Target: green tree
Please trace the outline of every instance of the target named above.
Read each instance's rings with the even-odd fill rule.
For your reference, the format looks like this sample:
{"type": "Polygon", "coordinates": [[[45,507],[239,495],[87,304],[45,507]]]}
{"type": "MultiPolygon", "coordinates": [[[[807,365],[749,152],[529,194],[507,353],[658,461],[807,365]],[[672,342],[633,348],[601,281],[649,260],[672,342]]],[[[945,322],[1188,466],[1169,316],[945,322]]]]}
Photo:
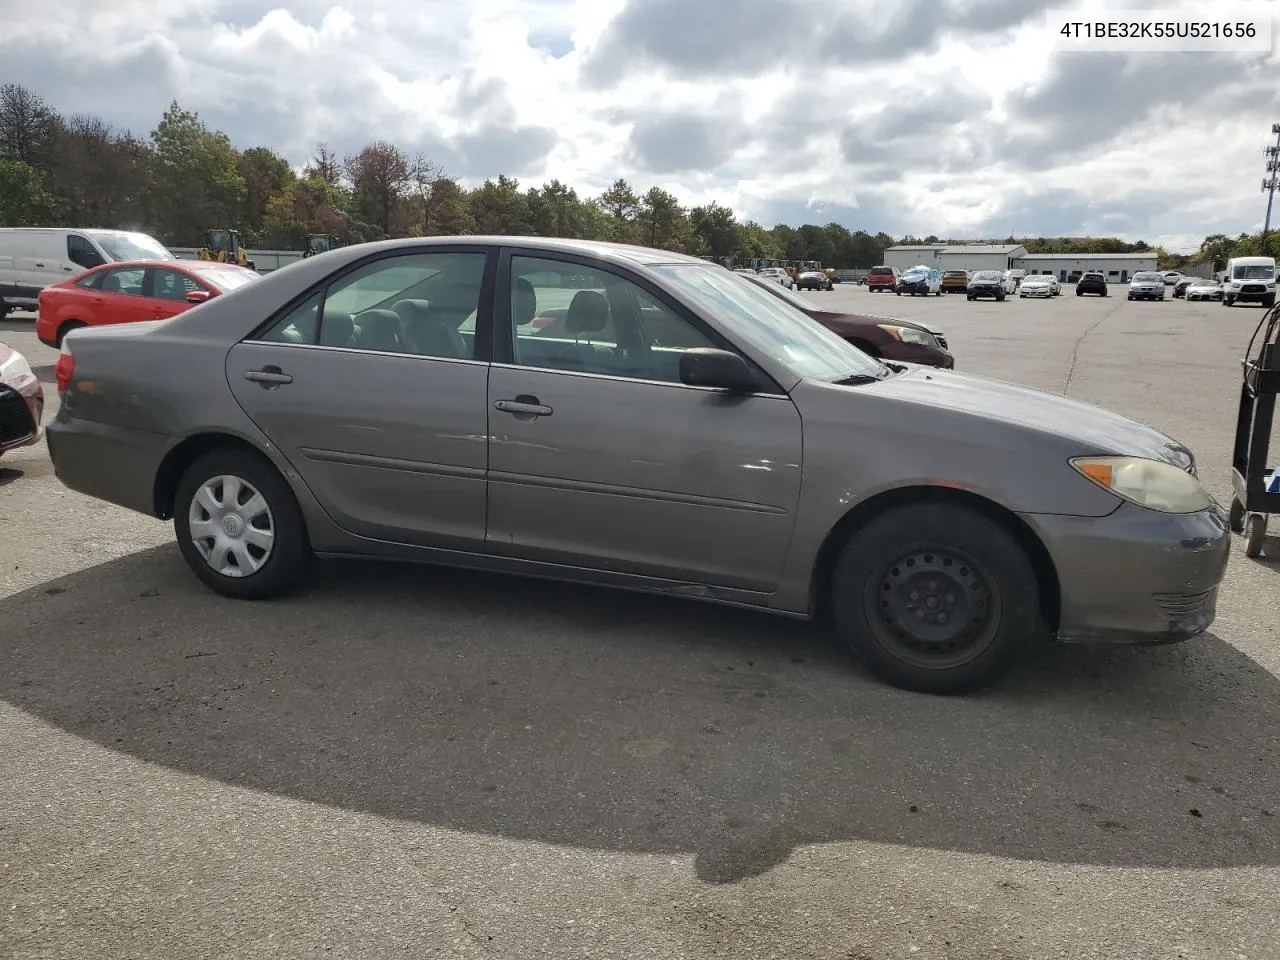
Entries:
{"type": "Polygon", "coordinates": [[[236,226],[246,191],[245,182],[238,169],[238,154],[224,133],[207,130],[196,112],[185,110],[174,100],[151,135],[155,166],[156,221],[167,238],[176,245],[197,245],[203,243],[204,230],[236,226]]]}
{"type": "Polygon", "coordinates": [[[714,203],[693,208],[688,215],[692,232],[701,239],[708,254],[715,257],[730,257],[734,255],[739,246],[739,238],[738,225],[734,213],[728,208],[714,203]]]}
{"type": "Polygon", "coordinates": [[[637,219],[642,242],[651,247],[681,251],[686,248],[689,229],[688,218],[675,196],[658,187],[652,187],[639,199],[637,219]]]}
{"type": "Polygon", "coordinates": [[[501,175],[495,180],[487,180],[469,195],[469,207],[476,226],[476,233],[483,235],[515,235],[524,236],[535,235],[527,197],[520,190],[518,180],[501,175]]]}
{"type": "Polygon", "coordinates": [[[0,226],[46,226],[51,224],[56,212],[56,199],[45,189],[39,174],[30,164],[20,160],[0,159],[0,226]]]}
{"type": "Polygon", "coordinates": [[[275,196],[279,196],[294,179],[294,173],[288,161],[267,147],[257,146],[245,150],[238,159],[237,168],[245,184],[244,214],[241,222],[247,233],[255,235],[262,229],[268,203],[275,196]]]}

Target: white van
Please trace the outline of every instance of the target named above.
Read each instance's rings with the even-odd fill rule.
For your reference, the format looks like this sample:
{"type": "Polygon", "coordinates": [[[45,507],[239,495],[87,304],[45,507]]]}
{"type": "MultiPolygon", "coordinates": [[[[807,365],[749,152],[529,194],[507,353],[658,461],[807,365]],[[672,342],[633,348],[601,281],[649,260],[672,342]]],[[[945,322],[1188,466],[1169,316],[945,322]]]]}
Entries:
{"type": "Polygon", "coordinates": [[[13,309],[36,309],[40,291],[45,287],[76,275],[86,269],[113,261],[162,259],[171,260],[177,257],[148,234],[115,230],[91,229],[14,227],[0,229],[0,318],[13,309]]]}
{"type": "Polygon", "coordinates": [[[1276,304],[1276,260],[1270,257],[1240,257],[1228,260],[1224,280],[1222,305],[1230,306],[1237,302],[1258,302],[1268,309],[1276,304]]]}

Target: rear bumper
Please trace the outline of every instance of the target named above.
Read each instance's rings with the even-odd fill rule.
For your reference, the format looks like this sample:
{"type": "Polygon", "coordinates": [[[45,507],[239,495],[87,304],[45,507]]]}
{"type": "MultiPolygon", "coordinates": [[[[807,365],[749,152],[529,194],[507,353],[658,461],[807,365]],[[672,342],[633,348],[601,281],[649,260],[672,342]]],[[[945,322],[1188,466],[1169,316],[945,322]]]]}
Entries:
{"type": "Polygon", "coordinates": [[[86,421],[57,419],[46,427],[46,441],[56,476],[65,486],[80,493],[155,517],[155,483],[160,464],[173,445],[173,440],[166,436],[86,421]]]}
{"type": "Polygon", "coordinates": [[[1065,642],[1107,642],[1155,644],[1180,642],[1205,632],[1215,619],[1218,590],[1226,571],[1230,549],[1230,536],[1226,512],[1219,506],[1191,515],[1167,515],[1125,503],[1108,517],[1094,518],[1024,514],[1024,518],[1040,535],[1057,569],[1062,603],[1056,639],[1065,642]]]}

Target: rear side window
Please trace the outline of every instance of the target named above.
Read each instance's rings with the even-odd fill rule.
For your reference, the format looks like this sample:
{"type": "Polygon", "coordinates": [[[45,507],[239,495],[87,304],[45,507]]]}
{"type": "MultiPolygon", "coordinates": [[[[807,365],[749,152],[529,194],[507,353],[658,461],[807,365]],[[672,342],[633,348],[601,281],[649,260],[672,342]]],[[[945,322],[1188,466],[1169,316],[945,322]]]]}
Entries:
{"type": "Polygon", "coordinates": [[[83,276],[75,281],[77,286],[88,289],[99,289],[103,278],[107,271],[98,271],[83,276]]]}

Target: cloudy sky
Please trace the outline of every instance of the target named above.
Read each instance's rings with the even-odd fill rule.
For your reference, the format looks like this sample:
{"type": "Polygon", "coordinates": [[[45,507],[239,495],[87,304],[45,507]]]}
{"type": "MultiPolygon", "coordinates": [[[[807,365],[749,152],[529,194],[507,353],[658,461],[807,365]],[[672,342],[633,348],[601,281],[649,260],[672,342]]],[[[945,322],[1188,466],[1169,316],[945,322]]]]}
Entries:
{"type": "MultiPolygon", "coordinates": [[[[963,236],[1117,235],[1186,250],[1208,233],[1258,230],[1265,210],[1263,149],[1280,114],[1280,58],[1275,54],[1054,52],[1044,9],[1113,7],[1232,12],[1231,2],[1028,0],[357,0],[0,0],[0,81],[27,84],[65,113],[93,113],[145,135],[172,97],[228,133],[237,146],[268,145],[301,165],[321,139],[343,154],[377,137],[425,152],[466,182],[505,172],[530,185],[555,176],[592,195],[621,175],[641,189],[660,185],[688,203],[720,202],[766,224],[836,221],[872,231],[963,236]]],[[[1248,0],[1248,6],[1280,16],[1280,0],[1248,0]]]]}

